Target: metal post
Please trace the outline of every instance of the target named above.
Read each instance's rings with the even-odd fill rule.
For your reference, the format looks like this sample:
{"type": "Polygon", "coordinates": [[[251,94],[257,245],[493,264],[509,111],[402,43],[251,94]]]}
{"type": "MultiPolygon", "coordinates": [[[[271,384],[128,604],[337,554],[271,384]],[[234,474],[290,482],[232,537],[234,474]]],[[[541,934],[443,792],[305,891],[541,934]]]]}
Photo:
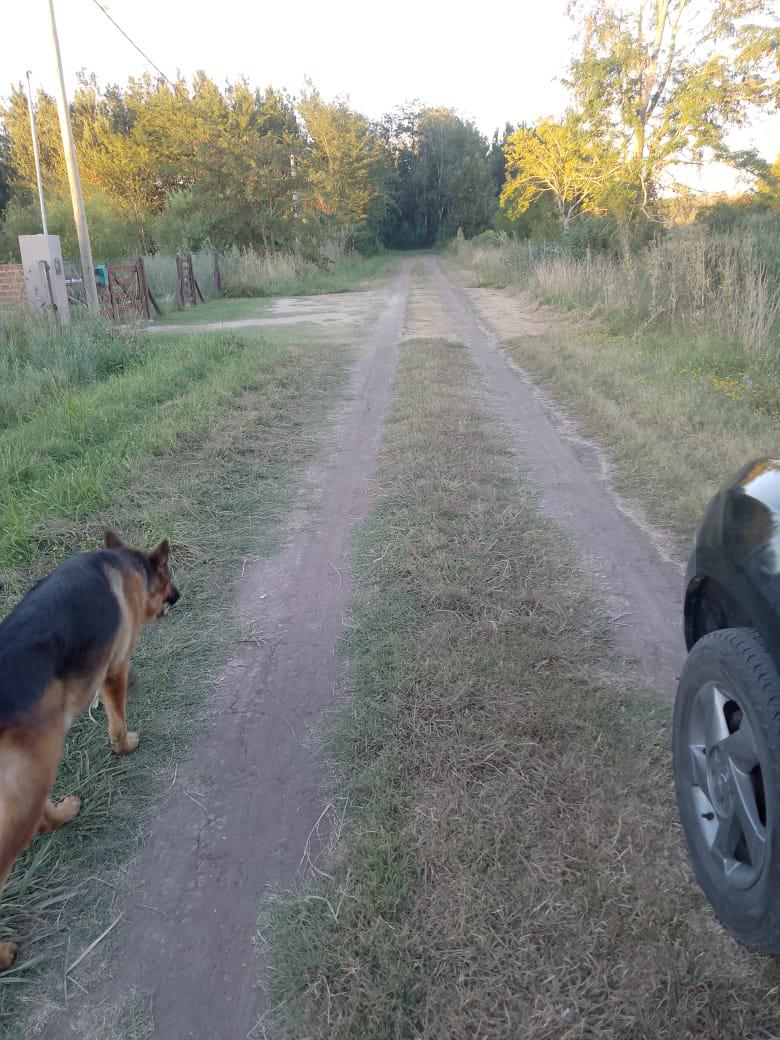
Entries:
{"type": "Polygon", "coordinates": [[[44,235],[48,235],[48,231],[39,152],[37,137],[34,106],[31,85],[31,71],[27,70],[26,74],[28,89],[28,102],[32,141],[40,208],[41,212],[42,227],[44,235]]]}
{"type": "Polygon", "coordinates": [[[54,10],[53,0],[49,0],[50,25],[58,75],[57,104],[65,158],[81,259],[82,272],[88,307],[93,313],[100,314],[100,309],[91,250],[74,141],[67,98],[54,10]]]}

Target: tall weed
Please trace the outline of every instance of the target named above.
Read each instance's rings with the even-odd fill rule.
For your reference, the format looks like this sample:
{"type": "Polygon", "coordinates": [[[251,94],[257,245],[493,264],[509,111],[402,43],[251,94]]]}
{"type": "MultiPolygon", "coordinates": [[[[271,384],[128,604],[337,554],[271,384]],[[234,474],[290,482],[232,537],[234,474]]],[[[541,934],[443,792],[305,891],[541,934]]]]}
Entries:
{"type": "Polygon", "coordinates": [[[240,249],[234,246],[220,258],[224,293],[228,296],[256,296],[321,292],[320,284],[355,258],[355,254],[347,249],[343,239],[336,238],[323,244],[320,254],[315,257],[296,251],[280,253],[263,253],[251,248],[240,249]]]}
{"type": "Polygon", "coordinates": [[[686,333],[693,331],[716,335],[739,345],[752,359],[761,360],[780,354],[780,283],[776,264],[768,263],[768,243],[743,234],[709,234],[697,228],[660,237],[639,252],[626,251],[619,259],[590,252],[577,260],[562,243],[517,242],[501,236],[480,243],[458,242],[455,253],[473,268],[479,285],[520,284],[540,300],[560,308],[576,308],[590,312],[627,315],[641,324],[686,333]]]}
{"type": "Polygon", "coordinates": [[[134,365],[144,356],[146,345],[141,334],[131,329],[119,329],[102,319],[95,319],[79,309],[73,309],[73,321],[60,332],[46,317],[32,315],[26,307],[0,307],[0,430],[24,420],[43,402],[68,389],[91,382],[99,382],[134,365]]]}
{"type": "MultiPolygon", "coordinates": [[[[149,287],[158,301],[172,301],[175,297],[177,277],[175,255],[157,254],[144,256],[144,267],[149,287]]],[[[214,298],[213,254],[210,250],[192,253],[195,276],[205,299],[214,298]]]]}

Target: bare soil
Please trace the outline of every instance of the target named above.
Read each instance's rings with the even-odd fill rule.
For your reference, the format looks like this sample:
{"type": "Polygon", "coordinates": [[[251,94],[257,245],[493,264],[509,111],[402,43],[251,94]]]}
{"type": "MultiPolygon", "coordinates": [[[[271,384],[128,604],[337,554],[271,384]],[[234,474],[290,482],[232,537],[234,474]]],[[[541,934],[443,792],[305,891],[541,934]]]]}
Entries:
{"type": "Polygon", "coordinates": [[[304,322],[321,325],[338,324],[357,325],[365,322],[382,295],[368,290],[354,293],[331,294],[311,297],[280,297],[273,300],[269,313],[266,317],[233,319],[185,324],[153,324],[146,326],[146,331],[156,333],[191,331],[207,331],[218,329],[260,328],[296,324],[304,322]]]}
{"type": "MultiPolygon", "coordinates": [[[[663,553],[663,542],[614,494],[597,448],[580,438],[519,369],[507,360],[490,330],[481,322],[467,293],[446,276],[435,257],[416,261],[408,310],[411,261],[371,298],[381,308],[378,320],[368,324],[348,406],[339,423],[331,463],[314,477],[315,504],[275,558],[248,563],[237,592],[238,606],[256,637],[237,647],[213,698],[214,726],[179,772],[175,790],[162,800],[149,841],[133,868],[136,886],[124,909],[121,946],[113,980],[107,988],[75,1005],[59,1036],[84,1036],[84,1013],[120,1000],[132,989],[151,996],[155,1039],[242,1038],[252,1034],[263,1008],[262,961],[254,949],[258,910],[273,887],[291,887],[321,846],[318,825],[327,809],[322,799],[323,771],[315,763],[308,741],[310,730],[334,702],[334,691],[345,677],[337,649],[350,592],[349,554],[354,526],[369,512],[371,480],[390,396],[398,345],[403,334],[452,337],[466,344],[479,367],[496,414],[509,426],[517,453],[530,464],[540,487],[543,512],[568,527],[588,569],[603,589],[605,608],[614,620],[618,644],[640,684],[671,693],[683,653],[680,626],[680,568],[663,553]]],[[[351,321],[365,320],[367,302],[330,304],[327,297],[284,303],[275,317],[230,325],[319,320],[336,313],[351,321]]],[[[537,312],[516,319],[527,327],[545,319],[537,312]]]]}

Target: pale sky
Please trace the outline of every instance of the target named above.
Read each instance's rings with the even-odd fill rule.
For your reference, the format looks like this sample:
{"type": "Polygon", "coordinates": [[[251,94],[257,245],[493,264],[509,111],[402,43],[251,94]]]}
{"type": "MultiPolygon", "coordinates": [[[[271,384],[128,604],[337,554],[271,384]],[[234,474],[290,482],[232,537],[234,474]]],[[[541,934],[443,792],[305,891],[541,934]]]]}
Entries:
{"type": "MultiPolygon", "coordinates": [[[[219,83],[245,75],[252,86],[286,88],[295,96],[308,76],[326,98],[348,94],[354,107],[375,119],[404,101],[417,98],[427,105],[446,105],[473,119],[487,136],[504,125],[562,113],[567,94],[556,78],[563,74],[570,56],[572,27],[564,12],[566,0],[521,0],[460,4],[438,0],[394,0],[389,5],[355,0],[274,0],[265,4],[238,0],[108,0],[108,11],[170,79],[179,71],[188,77],[201,68],[219,83]]],[[[85,68],[96,74],[100,83],[125,82],[129,76],[153,71],[90,0],[54,0],[69,92],[74,88],[76,70],[85,68]]],[[[46,0],[5,0],[0,25],[0,97],[31,68],[34,82],[51,92],[55,80],[46,0]]],[[[776,116],[738,134],[739,147],[755,146],[770,159],[780,151],[780,119],[776,116]]],[[[711,191],[728,186],[713,168],[705,179],[711,191]]]]}

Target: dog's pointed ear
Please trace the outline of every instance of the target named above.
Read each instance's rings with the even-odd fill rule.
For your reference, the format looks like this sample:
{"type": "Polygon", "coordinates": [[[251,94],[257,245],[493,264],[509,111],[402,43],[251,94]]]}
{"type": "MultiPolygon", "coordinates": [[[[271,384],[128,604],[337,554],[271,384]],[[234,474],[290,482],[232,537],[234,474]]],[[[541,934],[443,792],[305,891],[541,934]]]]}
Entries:
{"type": "Polygon", "coordinates": [[[159,568],[166,565],[169,559],[170,547],[169,540],[166,538],[161,541],[154,551],[150,554],[150,559],[154,567],[159,568]]]}
{"type": "Polygon", "coordinates": [[[122,542],[113,530],[108,530],[105,532],[104,541],[105,547],[109,549],[120,549],[124,547],[122,542]]]}

